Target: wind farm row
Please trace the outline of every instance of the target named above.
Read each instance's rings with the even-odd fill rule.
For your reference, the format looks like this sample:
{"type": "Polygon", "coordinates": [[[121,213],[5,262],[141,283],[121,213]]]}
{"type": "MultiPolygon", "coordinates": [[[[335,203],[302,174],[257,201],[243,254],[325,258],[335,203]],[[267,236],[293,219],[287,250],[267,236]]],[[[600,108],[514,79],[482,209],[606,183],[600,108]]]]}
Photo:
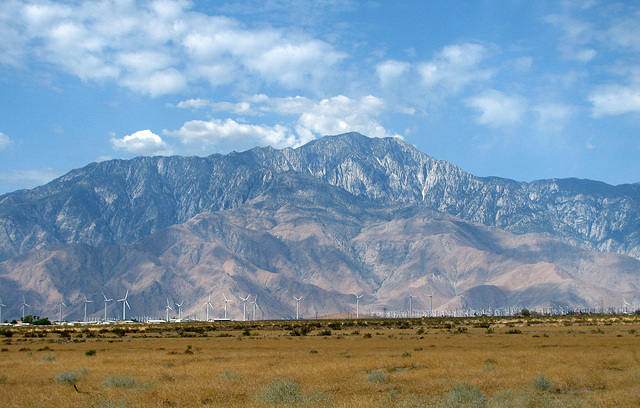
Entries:
{"type": "MultiPolygon", "coordinates": [[[[183,317],[182,309],[185,304],[184,300],[177,302],[166,299],[165,313],[163,318],[148,315],[132,316],[127,321],[127,310],[131,311],[131,306],[129,302],[129,291],[127,290],[124,296],[118,299],[108,297],[102,291],[103,313],[97,316],[97,310],[89,311],[88,306],[95,301],[88,298],[81,292],[81,302],[83,306],[83,320],[73,319],[73,315],[65,315],[64,309],[69,307],[62,298],[58,303],[57,310],[57,318],[53,324],[93,324],[100,323],[107,324],[119,322],[136,322],[159,323],[197,321],[219,321],[240,320],[230,318],[229,304],[237,300],[242,303],[242,321],[253,320],[284,320],[293,319],[293,316],[266,316],[258,304],[258,296],[249,294],[244,297],[236,295],[237,299],[227,298],[226,294],[222,295],[222,306],[219,310],[219,315],[215,316],[215,309],[210,293],[207,299],[202,305],[204,309],[201,314],[193,313],[183,317]],[[114,301],[123,305],[121,315],[119,307],[115,308],[109,306],[114,301]]],[[[345,316],[357,319],[362,317],[375,318],[473,317],[478,316],[488,316],[501,317],[518,315],[524,312],[541,315],[602,314],[628,314],[635,313],[638,309],[625,300],[622,307],[574,308],[558,306],[546,308],[507,307],[499,308],[443,310],[433,310],[433,294],[428,295],[429,301],[428,308],[420,309],[414,309],[412,300],[417,297],[409,293],[407,297],[407,309],[394,310],[384,307],[380,310],[374,311],[367,306],[365,314],[361,315],[361,300],[365,294],[354,294],[355,300],[354,310],[347,313],[336,313],[337,316],[345,316]]],[[[308,319],[302,316],[300,305],[305,296],[292,296],[295,303],[295,320],[308,319]]],[[[22,319],[19,323],[23,322],[27,314],[27,309],[32,309],[23,295],[20,310],[22,319]]],[[[0,299],[0,322],[2,322],[2,308],[7,306],[0,299]]]]}

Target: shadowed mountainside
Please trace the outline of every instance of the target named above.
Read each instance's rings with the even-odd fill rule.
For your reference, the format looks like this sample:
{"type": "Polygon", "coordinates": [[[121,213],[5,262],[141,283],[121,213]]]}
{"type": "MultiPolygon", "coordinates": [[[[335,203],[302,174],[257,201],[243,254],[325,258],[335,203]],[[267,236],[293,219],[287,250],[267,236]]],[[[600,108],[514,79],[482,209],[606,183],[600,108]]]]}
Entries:
{"type": "MultiPolygon", "coordinates": [[[[406,310],[409,292],[413,295],[413,310],[428,308],[428,295],[433,294],[434,307],[442,309],[555,306],[592,307],[621,306],[624,300],[640,299],[640,261],[623,255],[586,251],[537,234],[514,235],[496,228],[479,225],[411,203],[392,203],[354,195],[301,172],[288,171],[265,178],[260,188],[247,195],[244,205],[220,211],[203,212],[186,221],[155,232],[131,244],[92,246],[85,244],[56,245],[32,250],[0,263],[0,291],[7,313],[18,315],[23,293],[35,312],[57,317],[57,306],[62,298],[75,304],[64,313],[80,318],[83,309],[82,292],[95,301],[90,311],[95,316],[102,316],[101,291],[112,297],[121,297],[130,290],[131,316],[163,316],[167,297],[171,302],[185,302],[183,313],[204,317],[204,304],[211,293],[214,307],[210,316],[222,316],[222,294],[235,300],[229,306],[229,316],[241,320],[243,311],[239,297],[258,295],[258,318],[295,317],[295,296],[304,296],[300,309],[305,317],[355,311],[355,293],[364,293],[360,310],[381,313],[383,308],[406,310]]],[[[119,308],[110,303],[109,316],[120,314],[119,308]]],[[[246,304],[251,318],[252,305],[246,304]]]]}

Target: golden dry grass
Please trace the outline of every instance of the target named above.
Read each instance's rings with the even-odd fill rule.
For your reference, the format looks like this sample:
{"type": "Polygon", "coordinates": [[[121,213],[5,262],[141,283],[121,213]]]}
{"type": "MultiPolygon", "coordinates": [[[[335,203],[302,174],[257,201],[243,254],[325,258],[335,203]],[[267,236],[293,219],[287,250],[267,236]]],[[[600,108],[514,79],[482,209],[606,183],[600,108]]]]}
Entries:
{"type": "Polygon", "coordinates": [[[404,324],[372,322],[336,330],[335,323],[329,336],[318,335],[330,322],[319,323],[307,336],[290,336],[291,328],[280,322],[265,322],[252,326],[230,323],[191,337],[180,337],[177,333],[192,335],[176,326],[164,327],[162,333],[138,327],[136,332],[120,337],[110,331],[99,333],[99,328],[75,329],[69,341],[51,331],[44,337],[28,337],[33,329],[26,329],[2,341],[0,357],[0,407],[147,407],[152,406],[181,407],[223,406],[227,407],[270,406],[264,392],[272,391],[274,378],[291,379],[300,385],[298,405],[317,406],[360,407],[447,405],[440,400],[453,388],[462,383],[472,384],[488,396],[489,406],[517,406],[516,397],[527,399],[520,406],[576,406],[625,407],[640,406],[640,322],[634,318],[600,318],[595,319],[491,320],[489,330],[487,320],[473,319],[434,323],[427,320],[415,320],[404,324]],[[71,371],[79,376],[78,393],[71,386],[55,381],[56,375],[71,371]],[[532,389],[532,380],[541,374],[553,383],[552,389],[543,392],[532,389]],[[245,327],[250,327],[251,336],[241,335],[245,327]],[[95,356],[86,356],[88,350],[95,350],[95,356]],[[108,386],[109,380],[122,386],[108,386]]]}

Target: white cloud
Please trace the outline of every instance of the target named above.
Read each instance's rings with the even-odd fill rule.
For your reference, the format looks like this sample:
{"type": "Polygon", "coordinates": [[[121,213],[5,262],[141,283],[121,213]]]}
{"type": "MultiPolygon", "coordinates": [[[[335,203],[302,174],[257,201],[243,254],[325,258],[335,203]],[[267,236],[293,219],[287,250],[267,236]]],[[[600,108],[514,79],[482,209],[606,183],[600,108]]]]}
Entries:
{"type": "Polygon", "coordinates": [[[7,184],[18,185],[22,188],[32,188],[47,183],[61,175],[59,173],[50,168],[44,168],[40,169],[33,169],[19,170],[8,173],[0,173],[0,180],[7,184]]]}
{"type": "Polygon", "coordinates": [[[386,87],[392,85],[403,75],[410,69],[410,64],[406,62],[394,60],[389,60],[381,63],[376,66],[376,72],[378,76],[381,86],[386,87]]]}
{"type": "MultiPolygon", "coordinates": [[[[379,119],[388,109],[383,99],[370,95],[355,100],[342,95],[320,100],[314,100],[304,97],[270,98],[265,95],[252,95],[242,102],[234,104],[223,102],[212,103],[207,101],[207,105],[216,108],[225,106],[230,110],[237,110],[239,106],[250,105],[246,108],[258,112],[298,117],[294,121],[295,125],[291,127],[277,124],[272,126],[240,123],[232,119],[221,120],[215,119],[207,121],[195,120],[185,123],[179,130],[171,131],[165,130],[164,134],[178,139],[186,146],[194,147],[200,151],[209,151],[213,147],[230,147],[263,145],[270,145],[276,148],[295,147],[321,136],[338,134],[355,131],[373,137],[401,137],[397,133],[391,132],[384,128],[379,119]]],[[[185,101],[185,107],[193,105],[201,106],[205,103],[199,100],[185,101]]]]}
{"type": "Polygon", "coordinates": [[[163,141],[161,137],[153,133],[149,130],[142,130],[119,139],[115,138],[111,138],[111,142],[115,150],[122,150],[141,155],[170,155],[172,149],[163,141]]]}
{"type": "Polygon", "coordinates": [[[189,109],[196,110],[201,109],[207,107],[211,105],[211,101],[204,99],[199,98],[195,99],[187,99],[189,100],[179,102],[176,106],[177,108],[184,109],[189,109]]]}
{"type": "Polygon", "coordinates": [[[12,143],[10,138],[1,132],[0,133],[0,151],[2,151],[11,145],[11,143],[12,143]]]}
{"type": "Polygon", "coordinates": [[[465,86],[473,82],[489,80],[495,73],[493,70],[480,68],[480,63],[488,56],[488,50],[483,45],[472,43],[448,45],[436,54],[434,59],[418,64],[417,69],[420,76],[422,85],[431,90],[438,90],[446,94],[453,94],[458,92],[465,86]]]}
{"type": "Polygon", "coordinates": [[[533,107],[532,110],[538,114],[537,126],[540,130],[558,132],[562,130],[569,119],[576,110],[571,106],[555,103],[543,103],[533,107]]]}
{"type": "Polygon", "coordinates": [[[155,97],[184,91],[190,85],[200,84],[204,80],[214,87],[231,84],[237,87],[262,85],[281,85],[291,88],[314,89],[323,84],[334,71],[334,67],[347,57],[346,53],[336,50],[333,45],[285,28],[247,28],[232,18],[208,15],[191,10],[192,2],[179,0],[145,1],[125,1],[98,0],[89,2],[44,2],[35,4],[13,1],[0,5],[0,32],[4,41],[0,42],[0,62],[16,64],[27,63],[31,59],[52,65],[85,81],[114,82],[135,92],[155,97]]]}
{"type": "Polygon", "coordinates": [[[165,131],[165,134],[179,139],[186,145],[192,145],[199,146],[202,150],[206,150],[214,146],[223,145],[269,145],[278,148],[300,145],[301,141],[295,135],[291,134],[289,129],[280,125],[270,126],[260,125],[242,124],[230,119],[224,121],[215,119],[210,121],[195,120],[185,123],[178,131],[165,131]]]}
{"type": "Polygon", "coordinates": [[[635,112],[640,113],[640,87],[627,86],[614,84],[616,85],[608,85],[599,87],[588,96],[588,100],[593,104],[592,116],[599,117],[610,115],[617,115],[635,112]]]}
{"type": "Polygon", "coordinates": [[[522,97],[515,95],[508,95],[496,90],[488,90],[478,95],[467,99],[465,104],[481,112],[480,116],[476,119],[477,123],[493,127],[501,127],[514,125],[519,122],[526,111],[526,101],[522,97]]]}
{"type": "Polygon", "coordinates": [[[597,36],[597,30],[591,23],[578,20],[566,15],[553,14],[546,17],[547,22],[558,27],[564,32],[560,41],[558,48],[565,58],[579,61],[585,63],[590,61],[597,56],[597,51],[590,46],[597,36]]]}

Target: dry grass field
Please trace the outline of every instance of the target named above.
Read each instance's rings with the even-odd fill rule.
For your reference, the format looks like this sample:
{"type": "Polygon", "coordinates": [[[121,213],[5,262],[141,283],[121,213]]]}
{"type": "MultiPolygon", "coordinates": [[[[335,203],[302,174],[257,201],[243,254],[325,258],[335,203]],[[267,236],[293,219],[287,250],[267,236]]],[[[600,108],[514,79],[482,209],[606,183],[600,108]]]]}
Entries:
{"type": "Polygon", "coordinates": [[[0,330],[0,407],[265,407],[274,406],[359,407],[640,407],[640,318],[636,316],[568,316],[557,318],[501,318],[278,322],[240,322],[118,326],[13,328],[0,330]]]}

